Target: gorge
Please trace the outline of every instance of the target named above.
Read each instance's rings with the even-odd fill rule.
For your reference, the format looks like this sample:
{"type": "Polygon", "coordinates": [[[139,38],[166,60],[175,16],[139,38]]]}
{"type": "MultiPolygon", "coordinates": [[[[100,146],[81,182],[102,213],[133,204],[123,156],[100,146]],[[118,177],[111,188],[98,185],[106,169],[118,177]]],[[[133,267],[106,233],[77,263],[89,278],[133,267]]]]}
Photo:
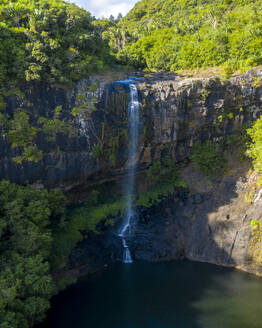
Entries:
{"type": "MultiPolygon", "coordinates": [[[[131,274],[136,277],[139,260],[154,262],[167,262],[180,259],[186,259],[237,268],[261,276],[260,238],[261,192],[261,179],[259,173],[251,167],[250,161],[243,156],[243,131],[260,117],[262,110],[262,87],[253,81],[261,80],[262,71],[258,68],[224,81],[217,77],[205,78],[189,78],[172,74],[153,73],[147,74],[136,73],[136,89],[131,82],[123,83],[127,76],[119,76],[112,78],[95,76],[83,81],[74,90],[48,89],[44,84],[35,89],[35,94],[28,95],[38,111],[61,106],[65,117],[76,107],[80,109],[80,115],[75,118],[77,134],[72,136],[60,134],[55,142],[40,138],[38,146],[44,150],[43,159],[37,163],[27,161],[21,165],[13,161],[17,150],[11,148],[3,135],[1,141],[3,154],[0,160],[1,177],[17,183],[30,184],[36,191],[44,188],[56,188],[64,191],[70,205],[60,223],[56,224],[54,231],[51,262],[55,269],[53,274],[60,289],[65,288],[80,277],[102,272],[107,268],[114,270],[116,261],[135,262],[131,274]],[[81,107],[86,107],[86,101],[94,105],[83,112],[81,107]],[[132,216],[132,233],[128,234],[129,226],[132,216]]],[[[13,97],[7,102],[10,113],[18,104],[20,99],[13,97]]]]}
{"type": "Polygon", "coordinates": [[[255,0],[139,0],[125,17],[97,18],[71,1],[57,0],[1,0],[0,5],[0,328],[65,327],[133,327],[256,328],[261,328],[262,218],[262,1],[255,0]]]}
{"type": "MultiPolygon", "coordinates": [[[[254,77],[261,76],[260,69],[233,78],[224,85],[215,79],[183,79],[176,81],[176,77],[160,76],[157,81],[142,77],[137,80],[144,126],[151,131],[138,141],[139,104],[137,90],[130,80],[113,82],[106,93],[108,104],[125,104],[126,108],[120,115],[127,115],[128,138],[125,142],[127,149],[125,154],[127,169],[123,172],[116,171],[109,179],[109,183],[116,183],[118,189],[126,185],[123,193],[127,195],[125,209],[112,228],[103,224],[99,226],[99,234],[92,233],[73,250],[66,274],[78,276],[94,273],[99,275],[81,281],[55,298],[47,319],[40,327],[68,327],[77,320],[79,328],[84,327],[87,322],[98,327],[133,327],[174,327],[221,327],[228,328],[237,327],[245,322],[250,328],[260,327],[259,305],[260,281],[243,273],[196,263],[180,262],[166,263],[178,259],[186,259],[237,268],[258,275],[262,274],[259,254],[260,240],[251,223],[259,222],[262,208],[259,175],[250,168],[250,162],[238,159],[239,150],[225,147],[230,168],[221,175],[209,176],[193,166],[190,154],[199,140],[222,140],[227,135],[236,135],[243,125],[254,120],[261,115],[262,90],[253,86],[254,77]],[[164,162],[167,155],[180,160],[178,168],[185,185],[172,181],[175,187],[173,191],[159,196],[157,200],[149,193],[149,204],[140,205],[139,200],[150,188],[157,170],[150,175],[146,173],[148,164],[157,159],[164,162]],[[250,305],[254,311],[254,317],[247,311],[244,319],[239,311],[239,307],[247,309],[250,305]],[[138,197],[136,208],[132,209],[135,187],[135,174],[137,183],[138,197]],[[133,263],[131,267],[124,267],[114,262],[122,261],[126,263],[133,263]],[[139,161],[137,175],[134,168],[137,157],[139,161]],[[121,309],[121,316],[115,313],[115,308],[121,309]],[[147,264],[138,260],[161,263],[147,264]],[[85,306],[91,308],[86,316],[85,306]],[[221,114],[224,118],[221,123],[218,118],[221,114]],[[120,234],[114,234],[120,225],[120,234]],[[199,287],[198,295],[192,293],[199,287]],[[122,258],[122,244],[125,252],[122,258]],[[174,295],[178,301],[174,304],[174,295]],[[104,314],[100,319],[100,310],[104,314]],[[246,97],[241,97],[240,90],[246,97]],[[120,235],[122,243],[117,239],[120,235]],[[94,299],[96,306],[92,307],[94,299]]],[[[78,199],[87,195],[94,185],[89,185],[87,180],[88,187],[73,188],[71,192],[78,199]]],[[[106,173],[101,173],[102,181],[106,180],[106,173]]]]}
{"type": "MultiPolygon", "coordinates": [[[[82,217],[86,222],[80,230],[89,237],[74,246],[67,267],[67,273],[77,276],[96,271],[120,258],[122,245],[126,246],[125,237],[121,244],[115,230],[122,235],[129,230],[130,206],[121,205],[125,182],[128,188],[127,198],[130,205],[134,189],[135,163],[137,167],[136,178],[138,195],[136,199],[137,216],[134,221],[136,227],[131,236],[127,236],[129,248],[135,259],[166,261],[183,258],[236,267],[259,275],[261,270],[259,259],[253,254],[259,246],[259,242],[253,245],[251,221],[260,221],[259,175],[251,171],[249,161],[239,162],[237,149],[231,148],[229,136],[237,139],[243,126],[249,125],[262,114],[262,87],[253,83],[262,76],[261,69],[255,69],[224,82],[217,77],[205,78],[186,78],[178,75],[157,73],[147,74],[137,74],[136,84],[141,105],[141,126],[129,125],[133,109],[134,123],[138,118],[138,106],[136,89],[131,89],[130,81],[123,83],[106,76],[102,77],[95,76],[81,82],[76,89],[66,92],[60,89],[47,89],[44,84],[37,87],[34,94],[28,95],[39,111],[61,105],[65,115],[69,115],[71,108],[84,106],[86,101],[93,102],[94,108],[80,114],[76,121],[78,132],[76,138],[60,134],[56,144],[41,139],[39,146],[45,150],[43,160],[37,163],[27,161],[21,165],[11,161],[15,151],[10,149],[5,138],[1,138],[2,155],[0,159],[0,176],[16,183],[30,183],[34,188],[55,187],[65,191],[74,207],[87,202],[92,193],[107,184],[108,193],[115,194],[117,203],[102,205],[115,207],[113,213],[103,214],[98,218],[91,219],[87,208],[83,215],[73,218],[75,225],[82,217]],[[222,162],[211,164],[219,174],[224,162],[230,162],[226,174],[211,177],[193,166],[191,159],[192,149],[200,142],[204,143],[209,140],[222,145],[222,162]],[[179,164],[176,169],[168,161],[169,157],[179,164]],[[159,164],[167,175],[159,175],[159,164]],[[119,219],[124,215],[126,222],[121,226],[119,219]],[[147,170],[152,165],[153,173],[147,170]]],[[[18,105],[19,98],[10,98],[8,105],[9,110],[18,105]]],[[[240,142],[237,147],[242,147],[240,142]]]]}

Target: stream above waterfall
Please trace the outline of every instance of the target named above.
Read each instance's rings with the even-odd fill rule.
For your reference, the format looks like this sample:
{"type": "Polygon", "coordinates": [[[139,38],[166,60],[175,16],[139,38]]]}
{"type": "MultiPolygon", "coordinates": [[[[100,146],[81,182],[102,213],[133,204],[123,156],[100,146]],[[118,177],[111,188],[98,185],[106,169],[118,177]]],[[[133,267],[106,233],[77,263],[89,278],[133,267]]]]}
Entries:
{"type": "Polygon", "coordinates": [[[136,262],[129,266],[121,263],[115,265],[95,276],[85,278],[53,298],[52,307],[45,322],[39,327],[41,328],[172,328],[238,328],[242,327],[253,328],[261,328],[262,316],[262,304],[261,300],[262,290],[261,279],[239,271],[207,264],[182,261],[178,261],[170,263],[156,263],[136,262]]]}

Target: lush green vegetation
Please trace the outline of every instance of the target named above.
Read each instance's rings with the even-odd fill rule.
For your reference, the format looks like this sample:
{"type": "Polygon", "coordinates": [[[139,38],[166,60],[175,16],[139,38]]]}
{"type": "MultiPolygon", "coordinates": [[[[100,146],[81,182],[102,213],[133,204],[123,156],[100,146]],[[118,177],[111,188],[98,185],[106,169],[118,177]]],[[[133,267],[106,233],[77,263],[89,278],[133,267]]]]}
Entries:
{"type": "Polygon", "coordinates": [[[58,288],[63,288],[75,280],[71,277],[64,276],[55,282],[52,276],[66,265],[69,256],[78,243],[88,236],[89,232],[98,233],[97,224],[103,222],[104,226],[116,223],[115,219],[125,212],[125,200],[121,195],[117,186],[106,184],[97,189],[90,191],[87,201],[80,206],[76,206],[72,208],[66,208],[66,198],[61,192],[54,190],[35,190],[29,187],[19,186],[3,180],[0,184],[0,328],[30,328],[33,324],[41,321],[50,305],[49,300],[58,288]]]}
{"type": "MultiPolygon", "coordinates": [[[[61,106],[47,109],[48,115],[42,115],[33,108],[26,96],[27,92],[32,86],[32,82],[37,83],[44,82],[56,87],[71,87],[82,78],[86,78],[92,73],[97,72],[106,67],[111,61],[107,44],[102,38],[103,26],[112,26],[112,22],[107,24],[94,20],[89,13],[73,4],[60,0],[2,0],[0,4],[0,131],[5,135],[11,147],[15,149],[17,155],[13,158],[18,164],[27,161],[39,162],[43,157],[43,151],[39,148],[38,141],[44,136],[46,140],[56,146],[56,138],[60,133],[71,137],[75,135],[72,122],[75,116],[92,111],[95,103],[95,98],[89,102],[85,101],[85,94],[78,95],[76,101],[76,107],[72,109],[72,115],[66,113],[61,106]],[[20,100],[12,112],[6,108],[7,100],[14,96],[20,100]]],[[[89,91],[84,89],[85,93],[94,91],[92,85],[89,91]]]]}
{"type": "Polygon", "coordinates": [[[224,156],[221,147],[218,145],[214,145],[209,140],[205,142],[198,142],[193,146],[191,158],[192,161],[198,169],[211,176],[218,176],[226,171],[228,166],[227,161],[224,156]]]}
{"type": "Polygon", "coordinates": [[[260,118],[253,123],[252,127],[247,130],[247,132],[251,139],[251,141],[248,145],[248,148],[247,153],[250,158],[252,158],[254,165],[255,168],[262,172],[262,115],[260,118]]]}
{"type": "Polygon", "coordinates": [[[159,203],[166,197],[174,192],[174,187],[178,187],[187,188],[186,183],[182,179],[179,174],[178,168],[175,161],[170,158],[166,157],[161,160],[162,161],[157,161],[151,165],[147,171],[147,175],[154,183],[148,190],[144,192],[139,195],[136,201],[136,206],[142,206],[149,207],[155,205],[159,203]]]}
{"type": "Polygon", "coordinates": [[[0,126],[2,125],[2,132],[6,135],[8,141],[11,147],[16,149],[16,153],[19,154],[12,159],[17,163],[21,163],[26,161],[37,162],[41,160],[43,156],[43,151],[37,146],[37,140],[41,135],[45,137],[46,142],[52,143],[56,146],[56,139],[58,135],[65,135],[72,137],[76,135],[76,132],[72,122],[60,118],[60,112],[62,108],[61,105],[54,110],[53,118],[39,117],[37,122],[32,121],[32,115],[21,109],[15,111],[12,118],[7,119],[7,116],[0,113],[0,126]],[[2,124],[1,123],[1,117],[2,119],[2,124]]]}
{"type": "Polygon", "coordinates": [[[69,84],[100,70],[107,64],[109,60],[107,47],[101,36],[101,29],[96,27],[90,13],[74,5],[61,0],[43,0],[39,1],[25,0],[2,0],[0,6],[0,85],[6,86],[6,84],[11,85],[26,81],[45,81],[55,84],[69,84]]]}
{"type": "Polygon", "coordinates": [[[221,146],[223,150],[225,157],[227,157],[233,154],[236,155],[236,159],[240,162],[244,162],[243,161],[248,159],[247,152],[248,147],[250,143],[250,138],[247,132],[247,126],[245,123],[241,128],[235,129],[233,134],[226,135],[222,142],[221,146]]]}
{"type": "Polygon", "coordinates": [[[49,307],[49,300],[55,291],[55,285],[50,274],[50,260],[53,246],[52,227],[61,223],[63,220],[65,212],[65,199],[63,195],[56,191],[37,191],[27,187],[18,186],[3,180],[0,184],[0,328],[24,328],[31,327],[33,323],[41,321],[44,316],[45,312],[49,307]]]}
{"type": "Polygon", "coordinates": [[[37,162],[41,160],[43,156],[43,152],[37,145],[37,140],[41,134],[45,137],[46,142],[52,143],[56,146],[56,139],[58,135],[65,135],[72,137],[77,135],[72,122],[64,120],[60,117],[62,108],[63,107],[59,106],[54,111],[53,118],[39,117],[37,122],[33,122],[30,118],[30,115],[25,111],[19,109],[13,113],[13,118],[5,119],[7,117],[0,113],[0,117],[3,121],[2,126],[2,132],[6,135],[11,147],[16,149],[19,154],[12,159],[17,163],[21,163],[25,161],[37,162]]]}
{"type": "Polygon", "coordinates": [[[118,186],[111,182],[112,183],[107,183],[90,191],[87,199],[83,204],[69,208],[67,212],[67,218],[63,225],[55,227],[54,232],[54,238],[56,242],[53,250],[52,265],[57,268],[63,267],[66,264],[68,257],[77,244],[87,238],[90,232],[99,233],[97,225],[102,222],[105,226],[114,224],[117,217],[125,212],[125,200],[121,193],[118,186]]]}
{"type": "Polygon", "coordinates": [[[66,263],[69,256],[77,244],[87,238],[89,232],[99,233],[97,229],[97,224],[103,220],[105,225],[111,225],[115,223],[115,218],[119,215],[124,213],[125,207],[125,202],[124,198],[119,199],[121,200],[111,202],[88,206],[84,205],[73,209],[69,212],[68,219],[63,228],[57,228],[54,232],[56,242],[55,247],[53,258],[53,264],[56,268],[63,267],[66,263]]]}
{"type": "Polygon", "coordinates": [[[110,41],[111,48],[120,62],[132,64],[137,67],[160,71],[165,71],[219,66],[223,66],[226,72],[231,72],[238,69],[245,70],[253,66],[262,65],[262,5],[261,0],[142,0],[114,27],[109,28],[104,34],[110,41]]]}
{"type": "MultiPolygon", "coordinates": [[[[30,328],[33,324],[41,321],[50,305],[48,300],[55,293],[57,288],[53,279],[52,274],[65,266],[70,255],[75,246],[92,232],[98,233],[97,224],[103,221],[105,225],[113,224],[118,216],[124,212],[125,206],[125,199],[117,192],[112,193],[112,189],[106,185],[97,190],[91,191],[87,201],[81,206],[66,210],[66,199],[61,192],[54,190],[48,191],[44,190],[38,191],[28,187],[19,186],[3,180],[0,184],[0,328],[30,328]]],[[[63,288],[75,280],[71,277],[62,277],[57,283],[59,288],[63,288]]]]}

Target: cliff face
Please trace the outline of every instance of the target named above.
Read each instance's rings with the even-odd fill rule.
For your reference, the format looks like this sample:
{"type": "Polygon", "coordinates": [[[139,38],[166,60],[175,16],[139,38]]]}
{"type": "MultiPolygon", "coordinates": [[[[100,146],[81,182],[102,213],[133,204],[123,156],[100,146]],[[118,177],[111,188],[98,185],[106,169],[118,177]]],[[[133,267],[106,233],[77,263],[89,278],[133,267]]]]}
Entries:
{"type": "MultiPolygon", "coordinates": [[[[194,261],[207,262],[219,265],[233,267],[258,275],[262,276],[262,222],[261,218],[262,212],[262,195],[261,182],[256,173],[249,169],[249,163],[239,163],[233,158],[232,169],[227,175],[214,181],[209,180],[191,165],[187,166],[182,173],[188,185],[188,190],[178,190],[158,205],[150,208],[137,208],[137,216],[133,233],[127,241],[134,260],[142,260],[160,262],[187,258],[194,261]]],[[[71,257],[70,268],[75,276],[82,275],[100,270],[116,261],[121,261],[123,250],[121,240],[116,233],[117,227],[108,228],[101,227],[99,235],[90,234],[88,239],[78,245],[71,257]]]]}
{"type": "MultiPolygon", "coordinates": [[[[177,191],[174,196],[164,201],[159,206],[148,209],[139,209],[135,233],[129,241],[131,251],[134,258],[155,261],[163,261],[184,258],[238,267],[249,272],[261,273],[261,253],[260,216],[262,212],[261,194],[256,175],[248,173],[248,164],[241,164],[234,157],[231,172],[222,178],[215,181],[207,181],[206,177],[189,165],[184,168],[183,177],[189,187],[187,191],[177,191]],[[258,224],[250,229],[254,219],[258,224]]],[[[59,135],[56,144],[49,143],[42,137],[37,143],[45,152],[43,160],[39,163],[16,164],[12,161],[15,151],[11,149],[3,135],[0,141],[0,179],[4,178],[19,183],[30,183],[36,186],[57,187],[67,190],[84,185],[87,186],[121,178],[125,175],[128,166],[127,159],[128,148],[127,117],[129,94],[128,88],[115,82],[96,78],[81,82],[75,90],[50,89],[45,85],[35,86],[27,96],[36,111],[47,118],[56,106],[62,105],[65,117],[70,117],[71,109],[77,106],[84,108],[90,101],[94,105],[91,110],[85,110],[74,120],[77,131],[77,137],[71,138],[59,135]],[[96,90],[90,91],[90,86],[97,84],[96,90]]],[[[212,140],[217,141],[246,124],[250,124],[262,114],[262,88],[261,84],[262,72],[257,69],[223,82],[216,78],[188,79],[173,75],[153,74],[139,79],[137,83],[141,105],[141,118],[139,148],[137,159],[138,174],[152,163],[168,155],[178,161],[186,162],[196,141],[212,140]]],[[[75,270],[76,275],[94,271],[121,258],[122,254],[121,242],[114,232],[103,227],[99,236],[92,235],[77,247],[71,258],[71,268],[75,270]]],[[[19,98],[9,100],[8,107],[10,112],[19,105],[19,98]]],[[[144,179],[140,178],[137,183],[144,184],[144,179]]]]}
{"type": "MultiPolygon", "coordinates": [[[[8,179],[14,182],[35,184],[36,186],[57,187],[68,189],[77,186],[92,183],[99,183],[106,180],[116,179],[125,174],[127,166],[127,146],[128,142],[127,127],[127,110],[129,99],[129,89],[111,81],[95,78],[80,82],[74,90],[51,89],[46,85],[33,86],[27,93],[27,99],[31,106],[29,110],[46,117],[50,117],[54,108],[60,105],[63,107],[63,114],[66,119],[73,119],[70,113],[74,107],[84,108],[83,113],[73,120],[77,131],[77,137],[71,138],[62,135],[58,135],[55,143],[47,142],[43,136],[38,138],[37,144],[44,152],[43,162],[35,163],[29,163],[17,164],[12,161],[12,157],[18,154],[17,150],[11,149],[3,134],[0,140],[0,178],[8,179]],[[91,92],[93,83],[98,86],[91,92]],[[93,103],[93,108],[87,108],[88,104],[93,103]]],[[[141,170],[162,156],[169,154],[178,161],[184,160],[189,156],[193,143],[198,140],[219,139],[245,123],[249,123],[258,117],[262,112],[262,87],[255,82],[261,77],[261,70],[254,70],[222,83],[219,79],[212,78],[204,79],[187,79],[172,75],[153,74],[147,77],[141,77],[138,83],[139,95],[141,102],[141,120],[139,152],[137,158],[138,166],[141,170]]],[[[22,100],[16,97],[11,97],[7,106],[10,113],[20,106],[26,107],[22,100]]]]}
{"type": "Polygon", "coordinates": [[[262,210],[261,187],[255,172],[249,171],[247,163],[237,164],[229,174],[214,182],[210,182],[199,172],[190,166],[184,170],[183,175],[189,186],[188,192],[176,192],[175,196],[157,210],[143,212],[136,228],[136,235],[132,240],[132,250],[137,259],[143,259],[157,261],[167,261],[182,258],[198,261],[208,262],[220,265],[236,267],[255,274],[262,275],[261,244],[261,218],[262,210]],[[253,222],[258,222],[255,228],[253,222]]]}
{"type": "Polygon", "coordinates": [[[215,140],[231,133],[235,129],[242,126],[245,123],[249,123],[261,115],[262,95],[262,88],[255,85],[254,81],[257,76],[261,79],[261,71],[254,71],[233,78],[226,82],[222,83],[217,79],[178,79],[174,81],[168,78],[164,81],[158,81],[150,83],[144,83],[140,84],[141,95],[143,107],[145,111],[145,126],[148,128],[145,142],[151,154],[158,154],[163,147],[168,148],[170,152],[173,152],[175,158],[179,161],[187,158],[190,153],[193,143],[198,140],[215,140]]]}
{"type": "MultiPolygon", "coordinates": [[[[177,190],[173,196],[168,198],[159,205],[148,209],[139,208],[134,235],[128,240],[133,258],[154,261],[167,261],[184,258],[238,268],[258,275],[262,275],[261,244],[261,226],[262,200],[258,175],[250,169],[250,162],[241,162],[233,154],[229,154],[231,171],[221,178],[214,180],[210,180],[188,163],[183,170],[182,175],[188,186],[188,190],[177,190]],[[254,228],[254,222],[258,222],[254,228]]],[[[218,140],[246,124],[250,123],[261,115],[262,90],[254,81],[262,75],[258,70],[234,78],[223,84],[213,79],[203,79],[175,80],[171,77],[156,81],[150,77],[139,82],[140,98],[142,103],[143,121],[143,137],[140,144],[140,152],[138,159],[140,168],[168,154],[180,161],[187,159],[194,143],[199,140],[218,140]]],[[[121,243],[111,231],[98,236],[91,236],[89,240],[79,245],[72,257],[72,267],[81,267],[80,273],[85,273],[122,258],[121,243]],[[86,258],[90,261],[86,267],[86,258]]]]}

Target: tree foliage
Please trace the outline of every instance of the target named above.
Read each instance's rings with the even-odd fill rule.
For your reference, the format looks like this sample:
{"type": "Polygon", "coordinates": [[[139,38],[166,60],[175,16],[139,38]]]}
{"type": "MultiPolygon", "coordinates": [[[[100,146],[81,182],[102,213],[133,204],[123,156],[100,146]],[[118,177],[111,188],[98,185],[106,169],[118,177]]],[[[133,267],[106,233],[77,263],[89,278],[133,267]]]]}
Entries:
{"type": "Polygon", "coordinates": [[[2,0],[0,6],[0,85],[9,82],[15,83],[23,81],[47,81],[54,84],[70,84],[91,73],[96,72],[103,68],[108,59],[108,51],[107,46],[101,36],[101,30],[93,24],[94,20],[89,13],[73,4],[68,3],[61,0],[43,0],[39,1],[25,0],[2,0]]]}
{"type": "MultiPolygon", "coordinates": [[[[37,109],[33,108],[25,95],[31,92],[32,84],[44,82],[55,87],[71,87],[82,78],[87,78],[91,73],[98,72],[109,64],[111,60],[107,43],[102,37],[103,30],[115,24],[107,20],[96,21],[90,13],[70,3],[60,0],[1,0],[0,5],[0,125],[1,133],[15,150],[14,161],[20,164],[26,161],[37,162],[43,158],[43,150],[39,148],[39,143],[44,135],[46,141],[55,144],[57,136],[63,134],[71,137],[75,136],[73,121],[73,116],[79,115],[83,112],[83,108],[74,108],[72,115],[63,112],[64,108],[60,106],[47,109],[46,115],[41,116],[37,109]],[[11,113],[5,106],[11,96],[18,100],[17,108],[13,108],[11,113]]],[[[86,102],[90,108],[94,106],[94,102],[86,102]]],[[[79,99],[75,102],[78,106],[79,99]]]]}
{"type": "Polygon", "coordinates": [[[136,206],[141,206],[150,207],[158,204],[168,197],[168,196],[173,194],[175,187],[180,188],[188,188],[185,182],[180,175],[179,169],[177,163],[173,159],[166,156],[160,160],[155,162],[150,166],[146,172],[147,176],[152,180],[153,184],[144,192],[140,193],[136,201],[136,206]]]}
{"type": "Polygon", "coordinates": [[[46,142],[52,143],[56,146],[57,137],[60,135],[64,135],[71,138],[76,136],[76,130],[73,123],[70,119],[60,117],[63,110],[62,106],[59,106],[54,109],[52,117],[45,117],[41,116],[37,113],[36,117],[38,117],[37,122],[35,119],[33,113],[25,109],[19,108],[12,115],[8,115],[8,113],[0,113],[0,128],[2,129],[2,133],[7,137],[7,140],[12,148],[15,148],[18,155],[13,158],[16,163],[31,162],[37,162],[43,159],[43,151],[37,146],[37,140],[40,136],[44,136],[46,142]]]}
{"type": "Polygon", "coordinates": [[[63,217],[65,209],[65,198],[59,191],[37,191],[27,187],[18,186],[6,181],[1,181],[0,184],[0,328],[24,328],[31,327],[34,323],[42,320],[46,311],[49,307],[49,299],[53,294],[55,290],[55,286],[52,278],[50,274],[50,267],[49,263],[52,246],[52,232],[51,228],[53,224],[59,222],[63,217]]]}
{"type": "Polygon", "coordinates": [[[262,64],[262,3],[258,0],[153,0],[142,0],[114,27],[108,29],[104,34],[109,38],[111,47],[119,61],[133,65],[137,67],[165,71],[220,66],[230,67],[234,70],[239,69],[245,70],[250,67],[262,64]]]}
{"type": "Polygon", "coordinates": [[[211,176],[218,176],[226,171],[228,165],[226,160],[221,149],[216,145],[212,144],[209,140],[205,142],[198,142],[193,146],[191,158],[192,161],[196,167],[205,173],[211,176]]]}

